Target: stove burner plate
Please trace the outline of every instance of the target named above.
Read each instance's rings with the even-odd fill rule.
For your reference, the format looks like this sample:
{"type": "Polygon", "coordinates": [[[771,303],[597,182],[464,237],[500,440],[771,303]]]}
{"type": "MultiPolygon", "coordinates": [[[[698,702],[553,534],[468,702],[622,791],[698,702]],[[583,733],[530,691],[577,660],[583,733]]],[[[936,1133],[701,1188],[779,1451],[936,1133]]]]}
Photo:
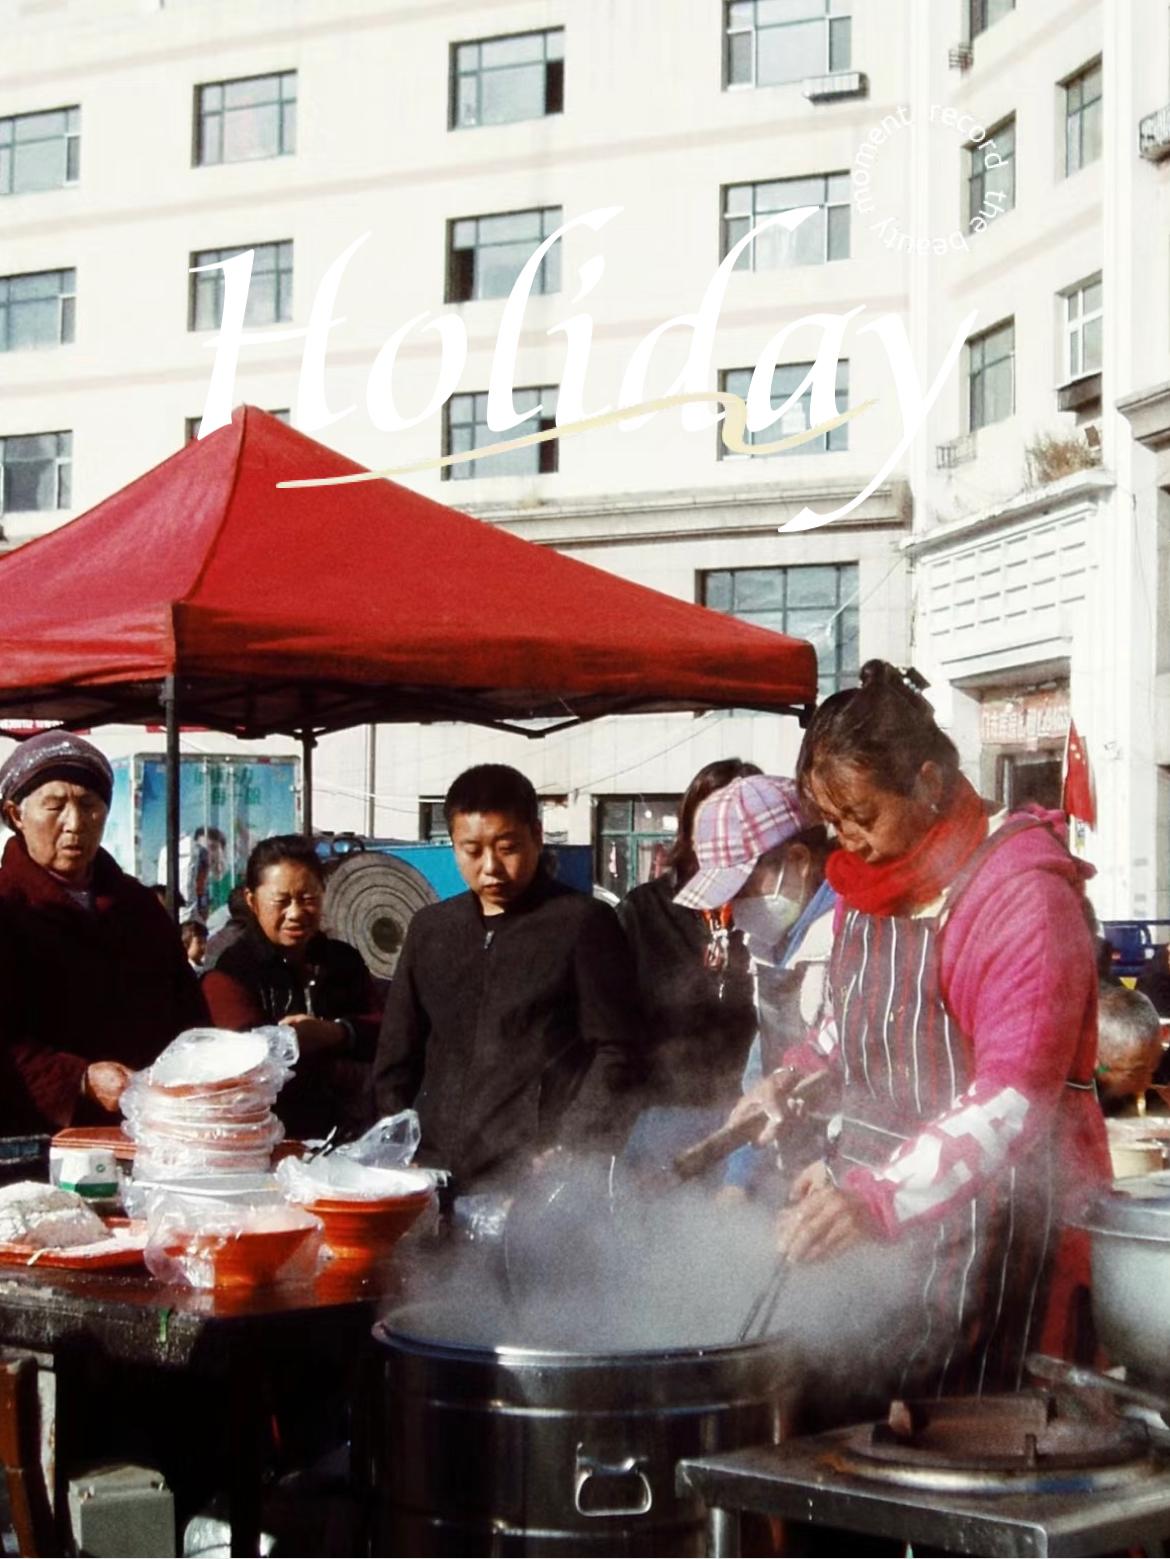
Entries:
{"type": "Polygon", "coordinates": [[[893,1403],[888,1421],[851,1429],[824,1459],[838,1470],[879,1482],[934,1492],[1006,1494],[1024,1492],[1115,1489],[1146,1477],[1157,1470],[1144,1424],[1122,1418],[1095,1419],[1061,1415],[1059,1401],[1043,1392],[1025,1392],[1010,1396],[893,1403]]]}

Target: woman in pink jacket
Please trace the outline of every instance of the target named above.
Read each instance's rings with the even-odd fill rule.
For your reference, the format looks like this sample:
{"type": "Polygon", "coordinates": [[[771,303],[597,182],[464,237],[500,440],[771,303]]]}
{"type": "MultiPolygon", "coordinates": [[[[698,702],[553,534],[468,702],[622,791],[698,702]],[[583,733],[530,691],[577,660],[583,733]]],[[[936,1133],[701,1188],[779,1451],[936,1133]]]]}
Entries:
{"type": "Polygon", "coordinates": [[[834,830],[842,847],[828,859],[827,877],[843,901],[829,972],[832,1018],[774,1080],[776,1094],[785,1094],[803,1069],[836,1065],[843,1083],[840,1130],[826,1165],[804,1172],[782,1224],[781,1247],[793,1263],[814,1262],[871,1242],[895,1242],[902,1265],[913,1270],[914,1300],[892,1385],[934,1393],[1013,1389],[1024,1382],[1026,1353],[1037,1348],[1071,1357],[1084,1352],[1088,1267],[1087,1237],[1069,1223],[1109,1181],[1109,1159],[1094,1087],[1097,979],[1082,898],[1091,869],[1068,854],[1060,815],[1029,812],[993,816],[960,771],[956,747],[935,723],[929,703],[892,666],[872,661],[862,668],[860,687],[834,695],[815,711],[796,768],[802,794],[834,830]]]}

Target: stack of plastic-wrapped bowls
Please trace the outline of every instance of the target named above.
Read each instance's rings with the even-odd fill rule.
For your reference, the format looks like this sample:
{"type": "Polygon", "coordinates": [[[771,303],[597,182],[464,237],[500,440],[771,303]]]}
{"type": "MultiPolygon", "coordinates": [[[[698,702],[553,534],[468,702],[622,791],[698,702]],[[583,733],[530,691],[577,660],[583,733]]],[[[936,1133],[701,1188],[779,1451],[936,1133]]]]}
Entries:
{"type": "Polygon", "coordinates": [[[265,1172],[270,1168],[273,1151],[285,1134],[271,1107],[291,1069],[263,1032],[240,1033],[198,1028],[181,1035],[150,1068],[137,1075],[121,1099],[126,1129],[135,1142],[134,1180],[168,1181],[196,1176],[265,1172]]]}

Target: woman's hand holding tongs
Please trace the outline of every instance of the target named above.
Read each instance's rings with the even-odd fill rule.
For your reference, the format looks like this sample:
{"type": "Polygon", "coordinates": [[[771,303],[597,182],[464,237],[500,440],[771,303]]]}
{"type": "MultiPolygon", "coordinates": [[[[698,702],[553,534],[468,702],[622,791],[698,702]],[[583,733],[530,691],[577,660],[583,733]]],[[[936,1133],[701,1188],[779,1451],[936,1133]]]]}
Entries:
{"type": "Polygon", "coordinates": [[[767,1075],[740,1098],[729,1118],[729,1125],[745,1123],[752,1117],[762,1115],[761,1128],[756,1140],[758,1146],[767,1146],[777,1141],[787,1121],[801,1118],[815,1096],[824,1093],[833,1080],[829,1069],[806,1073],[795,1067],[782,1067],[767,1075]]]}

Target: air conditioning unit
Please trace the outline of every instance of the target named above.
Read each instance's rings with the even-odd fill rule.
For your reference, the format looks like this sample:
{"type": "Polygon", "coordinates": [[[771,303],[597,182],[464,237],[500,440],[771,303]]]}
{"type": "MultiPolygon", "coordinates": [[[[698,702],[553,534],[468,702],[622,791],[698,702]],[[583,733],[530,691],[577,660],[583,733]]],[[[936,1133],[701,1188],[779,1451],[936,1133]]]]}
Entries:
{"type": "Polygon", "coordinates": [[[864,73],[851,71],[834,73],[805,79],[802,84],[803,95],[812,102],[868,96],[868,78],[864,73]]]}
{"type": "Polygon", "coordinates": [[[1139,153],[1144,159],[1157,162],[1170,155],[1170,108],[1163,108],[1154,113],[1144,117],[1139,123],[1139,153]]]}
{"type": "Polygon", "coordinates": [[[976,458],[976,443],[974,434],[970,433],[936,446],[936,468],[949,470],[976,458]]]}
{"type": "Polygon", "coordinates": [[[948,60],[950,69],[959,69],[965,71],[971,68],[974,62],[974,52],[972,44],[968,42],[963,42],[951,47],[948,52],[948,60]]]}

